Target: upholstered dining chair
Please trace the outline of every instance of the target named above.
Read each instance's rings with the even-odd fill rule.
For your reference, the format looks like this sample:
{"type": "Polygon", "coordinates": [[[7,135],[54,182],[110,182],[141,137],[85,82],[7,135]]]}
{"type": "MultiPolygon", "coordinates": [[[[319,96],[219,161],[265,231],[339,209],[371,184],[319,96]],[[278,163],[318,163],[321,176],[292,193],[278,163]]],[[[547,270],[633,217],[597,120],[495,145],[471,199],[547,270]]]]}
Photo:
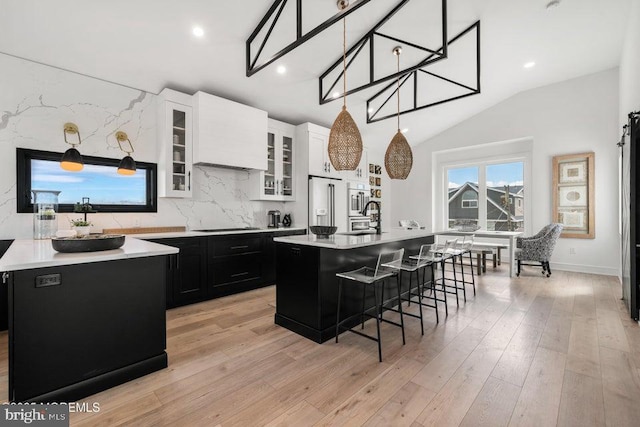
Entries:
{"type": "Polygon", "coordinates": [[[551,275],[549,260],[553,252],[557,240],[562,232],[563,224],[553,223],[547,225],[536,234],[530,237],[520,237],[516,238],[516,251],[515,256],[517,260],[517,271],[516,275],[519,277],[522,265],[538,266],[542,266],[542,274],[548,277],[551,275]]]}

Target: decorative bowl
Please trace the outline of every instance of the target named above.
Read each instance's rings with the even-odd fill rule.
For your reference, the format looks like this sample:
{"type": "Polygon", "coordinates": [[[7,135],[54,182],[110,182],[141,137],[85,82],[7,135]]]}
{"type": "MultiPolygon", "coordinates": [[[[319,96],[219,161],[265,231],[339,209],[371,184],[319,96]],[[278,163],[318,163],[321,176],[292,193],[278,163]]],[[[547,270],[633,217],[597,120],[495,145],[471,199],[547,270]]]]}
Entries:
{"type": "Polygon", "coordinates": [[[87,252],[102,251],[120,248],[125,242],[125,235],[93,234],[91,235],[56,238],[51,239],[53,249],[59,252],[66,253],[87,252]]]}
{"type": "Polygon", "coordinates": [[[310,226],[309,228],[311,232],[317,236],[319,238],[328,238],[332,235],[336,233],[337,229],[337,227],[333,226],[310,226]]]}

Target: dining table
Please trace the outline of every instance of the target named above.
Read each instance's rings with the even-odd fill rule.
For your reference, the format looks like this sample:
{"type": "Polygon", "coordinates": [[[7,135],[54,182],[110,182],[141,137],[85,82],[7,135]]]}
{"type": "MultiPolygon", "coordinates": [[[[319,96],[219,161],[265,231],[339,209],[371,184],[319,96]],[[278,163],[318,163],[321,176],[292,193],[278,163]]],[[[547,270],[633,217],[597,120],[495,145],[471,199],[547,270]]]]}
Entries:
{"type": "Polygon", "coordinates": [[[433,233],[434,235],[451,236],[458,237],[473,236],[476,238],[480,238],[503,239],[508,240],[509,264],[509,277],[513,277],[515,273],[514,263],[515,261],[516,239],[524,233],[517,231],[501,231],[487,230],[465,231],[450,229],[447,230],[437,231],[433,233]]]}

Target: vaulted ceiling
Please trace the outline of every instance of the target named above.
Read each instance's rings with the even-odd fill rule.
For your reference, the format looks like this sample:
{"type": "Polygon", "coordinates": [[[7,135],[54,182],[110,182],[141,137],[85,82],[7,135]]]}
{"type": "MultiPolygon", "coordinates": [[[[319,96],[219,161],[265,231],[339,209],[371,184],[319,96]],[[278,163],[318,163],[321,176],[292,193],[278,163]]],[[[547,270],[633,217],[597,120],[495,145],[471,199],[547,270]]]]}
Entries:
{"type": "MultiPolygon", "coordinates": [[[[189,93],[200,90],[242,102],[268,111],[271,117],[297,124],[308,121],[329,127],[339,112],[341,100],[319,105],[318,77],[340,57],[342,46],[342,24],[338,23],[251,77],[245,77],[245,41],[272,4],[272,0],[134,0],[87,1],[79,0],[3,0],[0,16],[0,52],[9,54],[155,93],[168,86],[189,93]],[[204,37],[196,39],[191,32],[194,25],[204,28],[204,37]],[[282,75],[275,70],[282,64],[288,70],[282,75]]],[[[482,57],[480,94],[401,116],[402,128],[408,128],[407,138],[412,145],[422,142],[451,126],[521,91],[618,66],[631,0],[562,0],[558,7],[547,9],[548,0],[448,0],[448,32],[449,38],[480,19],[482,57]],[[523,68],[526,62],[535,62],[535,67],[523,68]]],[[[385,32],[437,49],[440,30],[440,0],[411,0],[385,27],[385,32]]],[[[359,125],[366,146],[383,149],[395,132],[396,122],[392,119],[366,124],[366,100],[383,87],[379,86],[358,92],[348,97],[349,110],[359,125]]],[[[350,47],[395,6],[400,0],[372,0],[347,17],[347,42],[350,47]]],[[[451,48],[449,58],[433,65],[433,70],[464,80],[475,74],[468,61],[474,49],[472,43],[461,43],[458,48],[451,48]]],[[[266,56],[287,44],[295,35],[294,1],[290,0],[265,50],[266,56]]],[[[335,0],[303,0],[303,23],[306,31],[337,12],[335,0]]],[[[396,65],[391,49],[396,43],[388,40],[374,45],[379,73],[392,73],[396,65]]],[[[368,79],[368,67],[355,63],[348,74],[348,83],[368,79]]],[[[420,90],[420,96],[427,97],[446,90],[425,84],[420,90]]],[[[403,68],[416,60],[416,53],[407,48],[401,57],[403,68]]],[[[404,89],[401,93],[404,102],[413,95],[404,89]]]]}

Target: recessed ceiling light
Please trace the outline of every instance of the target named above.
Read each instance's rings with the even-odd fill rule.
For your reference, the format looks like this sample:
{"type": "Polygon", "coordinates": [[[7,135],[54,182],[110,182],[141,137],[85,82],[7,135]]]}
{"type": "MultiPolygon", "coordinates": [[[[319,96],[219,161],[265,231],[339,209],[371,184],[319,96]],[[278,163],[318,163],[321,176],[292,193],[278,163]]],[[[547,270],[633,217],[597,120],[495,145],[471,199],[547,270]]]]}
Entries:
{"type": "Polygon", "coordinates": [[[553,9],[559,6],[561,2],[561,0],[552,0],[546,4],[546,9],[553,9]]]}
{"type": "Polygon", "coordinates": [[[194,36],[200,38],[204,36],[204,30],[203,28],[199,26],[195,26],[194,28],[193,26],[192,32],[194,36]]]}
{"type": "Polygon", "coordinates": [[[532,68],[537,64],[533,61],[531,61],[526,63],[522,66],[527,69],[532,68]]]}
{"type": "Polygon", "coordinates": [[[367,110],[369,114],[373,113],[374,109],[371,107],[369,108],[367,109],[369,110],[367,110]]]}
{"type": "Polygon", "coordinates": [[[340,93],[336,91],[337,92],[335,92],[332,94],[333,98],[338,98],[340,97],[340,93]]]}
{"type": "Polygon", "coordinates": [[[409,132],[409,129],[407,128],[405,128],[400,131],[404,134],[409,132]]]}
{"type": "Polygon", "coordinates": [[[285,66],[283,65],[279,65],[276,70],[278,74],[285,74],[287,70],[285,66]]]}

